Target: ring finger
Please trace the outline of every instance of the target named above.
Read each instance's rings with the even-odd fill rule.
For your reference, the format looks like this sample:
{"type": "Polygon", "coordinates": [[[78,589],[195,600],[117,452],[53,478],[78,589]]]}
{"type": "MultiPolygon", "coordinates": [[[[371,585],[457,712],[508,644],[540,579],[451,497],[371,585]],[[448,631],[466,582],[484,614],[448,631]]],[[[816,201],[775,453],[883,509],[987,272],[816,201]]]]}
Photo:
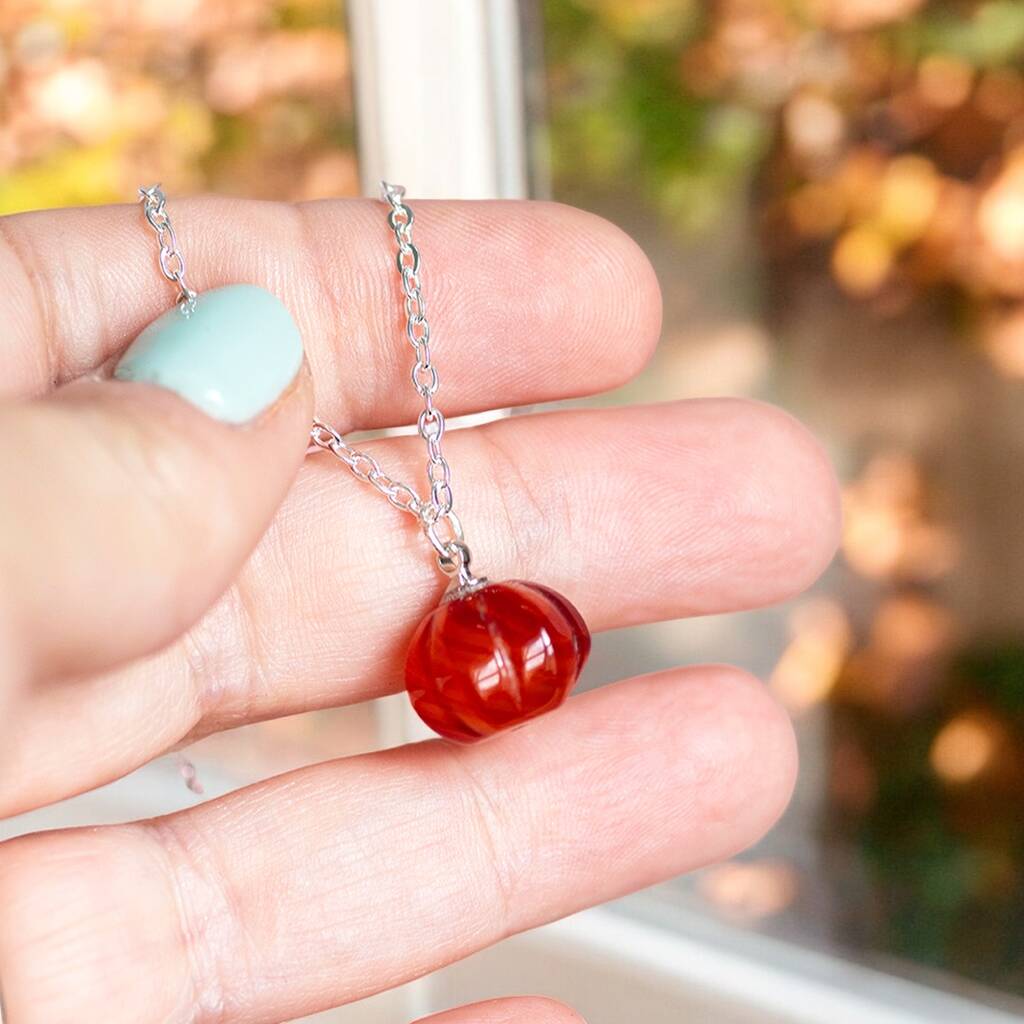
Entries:
{"type": "Polygon", "coordinates": [[[166,818],[140,824],[36,834],[0,845],[0,952],[9,1014],[23,1024],[73,1020],[200,1022],[229,1019],[254,1024],[289,1019],[394,986],[512,934],[731,854],[756,839],[775,820],[788,799],[796,767],[790,723],[759,683],[734,670],[712,666],[643,677],[581,695],[530,727],[467,749],[431,742],[299,770],[166,818]]]}

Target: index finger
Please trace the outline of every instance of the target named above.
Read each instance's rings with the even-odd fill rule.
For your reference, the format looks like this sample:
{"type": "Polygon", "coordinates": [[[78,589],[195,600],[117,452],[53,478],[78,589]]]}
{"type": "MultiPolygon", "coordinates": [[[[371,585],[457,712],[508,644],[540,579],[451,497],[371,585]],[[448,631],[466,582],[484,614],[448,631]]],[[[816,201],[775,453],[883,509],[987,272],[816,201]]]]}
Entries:
{"type": "MultiPolygon", "coordinates": [[[[422,281],[442,385],[438,403],[450,414],[594,393],[625,382],[642,367],[657,340],[661,311],[658,283],[644,254],[622,231],[595,215],[553,203],[494,201],[409,201],[415,212],[414,238],[422,254],[422,281]]],[[[408,381],[411,359],[405,336],[399,277],[384,205],[368,200],[328,200],[298,205],[212,197],[171,199],[168,205],[193,287],[204,289],[232,283],[254,283],[274,291],[290,308],[300,327],[316,385],[318,413],[338,420],[342,429],[379,427],[412,421],[419,397],[408,381]]],[[[0,310],[8,326],[7,372],[0,388],[18,394],[37,394],[101,365],[174,301],[173,290],[157,270],[155,243],[136,206],[116,206],[36,212],[0,218],[0,310]]]]}

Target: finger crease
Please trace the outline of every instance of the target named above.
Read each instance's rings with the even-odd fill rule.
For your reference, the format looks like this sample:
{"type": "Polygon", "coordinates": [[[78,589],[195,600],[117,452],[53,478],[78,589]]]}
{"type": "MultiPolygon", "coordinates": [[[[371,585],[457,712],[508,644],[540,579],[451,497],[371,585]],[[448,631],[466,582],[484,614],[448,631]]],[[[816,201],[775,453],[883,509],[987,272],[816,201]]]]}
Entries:
{"type": "MultiPolygon", "coordinates": [[[[310,211],[315,207],[297,203],[294,207],[298,221],[301,244],[300,248],[311,279],[328,311],[327,330],[339,337],[344,337],[349,329],[345,316],[345,308],[338,293],[329,280],[326,268],[327,262],[311,231],[310,211]]],[[[345,380],[337,378],[332,389],[333,393],[346,396],[346,422],[341,424],[343,429],[351,429],[354,422],[367,421],[372,418],[375,388],[358,386],[358,379],[352,379],[361,372],[357,364],[347,363],[345,380]],[[358,406],[355,399],[362,394],[371,405],[358,406]]],[[[354,312],[371,305],[369,296],[361,295],[353,288],[348,296],[349,304],[354,312]]],[[[342,277],[354,283],[360,281],[360,275],[349,274],[342,277]]],[[[379,374],[383,368],[376,367],[379,374]]]]}
{"type": "Polygon", "coordinates": [[[499,913],[497,938],[511,935],[513,919],[512,909],[515,905],[520,872],[515,869],[512,857],[501,854],[508,846],[504,816],[498,801],[494,799],[488,788],[467,765],[461,751],[451,750],[447,759],[457,777],[454,792],[463,794],[475,832],[484,852],[483,860],[490,869],[493,884],[492,888],[499,913]]]}
{"type": "Polygon", "coordinates": [[[204,617],[182,638],[182,648],[191,691],[196,705],[195,721],[189,739],[203,734],[204,724],[215,715],[225,728],[247,721],[252,710],[255,690],[265,686],[263,654],[255,623],[252,600],[242,582],[230,588],[204,617]]]}
{"type": "Polygon", "coordinates": [[[186,840],[168,818],[153,820],[144,824],[154,837],[157,848],[162,852],[177,913],[183,953],[187,960],[193,991],[193,1012],[190,1024],[223,1024],[235,1018],[225,975],[225,965],[230,962],[233,973],[238,971],[240,962],[244,971],[251,976],[251,966],[237,896],[225,882],[226,874],[217,862],[213,848],[194,833],[186,840]]]}
{"type": "MultiPolygon", "coordinates": [[[[530,564],[542,563],[550,532],[551,514],[548,501],[542,501],[535,484],[523,471],[519,459],[513,456],[498,437],[501,424],[487,425],[477,433],[488,449],[484,461],[489,482],[496,484],[495,490],[506,527],[500,534],[507,538],[510,549],[510,559],[516,573],[526,572],[530,564]]],[[[559,520],[555,521],[571,522],[571,519],[559,520]]]]}
{"type": "Polygon", "coordinates": [[[0,217],[0,237],[14,257],[26,283],[40,328],[42,360],[47,386],[54,387],[62,380],[62,368],[61,349],[56,336],[55,324],[56,320],[53,302],[46,298],[54,292],[42,286],[44,275],[34,260],[30,259],[28,250],[11,231],[6,217],[0,217]]]}

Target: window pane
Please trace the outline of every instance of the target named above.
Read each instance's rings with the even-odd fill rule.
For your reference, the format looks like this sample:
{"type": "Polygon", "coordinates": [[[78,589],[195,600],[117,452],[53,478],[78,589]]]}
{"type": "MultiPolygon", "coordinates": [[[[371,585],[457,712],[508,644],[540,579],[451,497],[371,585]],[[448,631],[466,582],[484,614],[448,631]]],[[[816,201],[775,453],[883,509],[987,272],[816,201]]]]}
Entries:
{"type": "Polygon", "coordinates": [[[784,821],[756,850],[660,891],[658,912],[673,904],[949,985],[979,984],[985,1000],[1024,995],[1024,532],[1024,420],[1024,6],[1011,2],[925,5],[914,0],[828,0],[823,3],[546,0],[542,21],[552,189],[555,197],[604,213],[637,237],[660,271],[666,303],[664,342],[653,366],[612,400],[652,400],[711,394],[767,397],[800,415],[826,443],[842,476],[847,520],[841,556],[812,594],[786,606],[732,616],[663,625],[598,639],[590,683],[680,662],[731,660],[761,674],[795,717],[802,753],[800,788],[784,821]]]}

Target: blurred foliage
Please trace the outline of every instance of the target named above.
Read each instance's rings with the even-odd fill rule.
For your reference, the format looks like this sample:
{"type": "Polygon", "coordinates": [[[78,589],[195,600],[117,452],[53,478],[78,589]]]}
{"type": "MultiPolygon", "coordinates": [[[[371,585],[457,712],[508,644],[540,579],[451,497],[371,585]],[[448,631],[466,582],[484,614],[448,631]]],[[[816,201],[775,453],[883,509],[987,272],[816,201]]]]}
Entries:
{"type": "Polygon", "coordinates": [[[958,654],[935,680],[933,697],[911,717],[864,704],[848,678],[833,701],[832,726],[838,742],[857,748],[878,787],[868,803],[852,807],[837,800],[830,816],[830,843],[848,839],[858,844],[870,871],[873,892],[863,906],[852,902],[845,913],[873,948],[960,973],[1009,992],[1024,993],[1024,910],[1019,899],[1024,883],[1024,817],[1020,814],[1024,745],[1024,646],[1012,642],[1002,647],[972,648],[958,654]]]}
{"type": "Polygon", "coordinates": [[[763,155],[769,139],[767,124],[759,112],[740,104],[701,96],[686,88],[680,74],[680,56],[707,26],[702,4],[683,0],[655,0],[634,4],[546,1],[545,10],[553,172],[561,190],[577,193],[629,184],[657,204],[663,213],[688,230],[711,230],[735,192],[735,184],[763,155]]]}
{"type": "Polygon", "coordinates": [[[8,0],[0,9],[0,211],[126,200],[141,182],[160,180],[173,192],[208,190],[270,198],[304,198],[354,193],[359,189],[354,151],[348,48],[340,0],[234,0],[120,3],[115,0],[8,0]]]}
{"type": "Polygon", "coordinates": [[[554,175],[562,190],[592,192],[630,185],[686,233],[713,231],[745,186],[760,185],[765,238],[779,256],[826,241],[831,247],[833,276],[847,292],[866,299],[951,285],[973,300],[1024,299],[1024,5],[1017,0],[923,4],[917,0],[656,0],[627,4],[606,0],[546,0],[554,175]]]}

